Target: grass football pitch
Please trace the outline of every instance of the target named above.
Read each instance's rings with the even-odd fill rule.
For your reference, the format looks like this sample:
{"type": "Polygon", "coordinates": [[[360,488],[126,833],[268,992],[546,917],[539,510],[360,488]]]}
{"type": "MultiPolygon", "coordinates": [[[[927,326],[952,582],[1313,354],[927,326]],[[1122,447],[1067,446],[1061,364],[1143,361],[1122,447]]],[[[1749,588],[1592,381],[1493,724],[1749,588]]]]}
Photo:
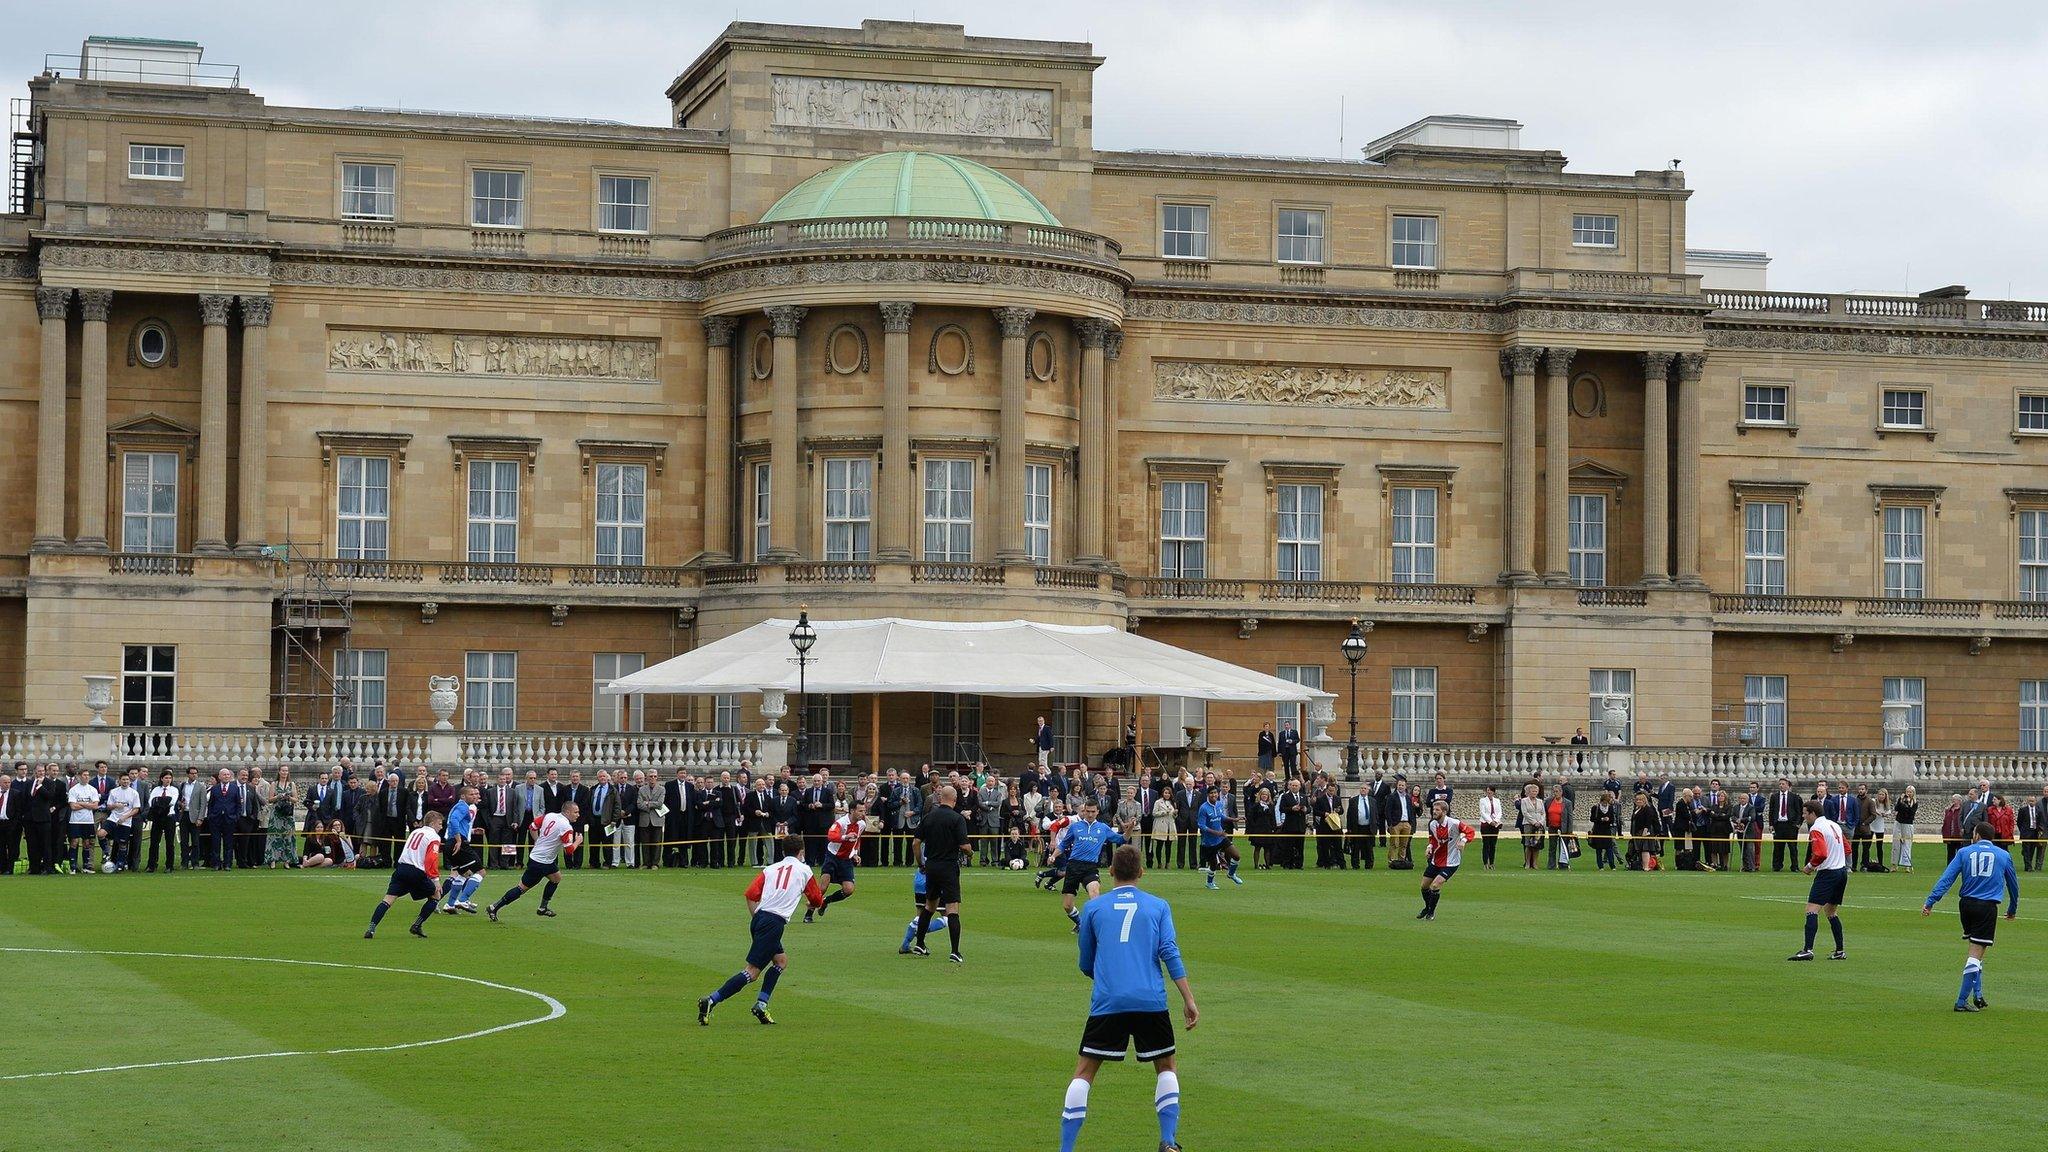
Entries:
{"type": "MultiPolygon", "coordinates": [[[[0,884],[0,971],[10,1011],[0,1035],[0,1146],[41,1149],[800,1149],[804,1150],[1051,1149],[1089,995],[1057,897],[1031,889],[1028,873],[966,872],[965,966],[895,954],[911,906],[907,871],[868,869],[856,897],[816,925],[791,924],[773,1029],[749,1019],[750,990],[698,1027],[693,1002],[739,967],[747,945],[742,872],[568,873],[553,920],[536,918],[532,893],[494,925],[480,917],[434,917],[426,941],[407,936],[411,903],[394,908],[374,942],[359,938],[386,875],[289,873],[18,877],[0,884]],[[30,1074],[277,1052],[293,1055],[28,1078],[30,1074]],[[534,1023],[448,1043],[392,1048],[536,1019],[534,1023]]],[[[1988,1012],[1951,1012],[1963,951],[1951,897],[1929,922],[1917,914],[1934,872],[1852,877],[1845,914],[1849,960],[1792,965],[1807,880],[1797,875],[1483,873],[1469,864],[1448,888],[1436,922],[1417,923],[1416,873],[1248,873],[1245,887],[1206,892],[1195,873],[1153,873],[1145,885],[1171,901],[1203,1018],[1181,1041],[1182,1141],[1188,1149],[1922,1147],[2024,1145],[2022,1116],[2048,1082],[2048,933],[2033,908],[2000,928],[1986,971],[1988,1012]]],[[[1124,1064],[1097,1079],[1082,1149],[1155,1148],[1149,1067],[1124,1064]]],[[[478,901],[497,896],[509,878],[494,873],[478,901]]]]}

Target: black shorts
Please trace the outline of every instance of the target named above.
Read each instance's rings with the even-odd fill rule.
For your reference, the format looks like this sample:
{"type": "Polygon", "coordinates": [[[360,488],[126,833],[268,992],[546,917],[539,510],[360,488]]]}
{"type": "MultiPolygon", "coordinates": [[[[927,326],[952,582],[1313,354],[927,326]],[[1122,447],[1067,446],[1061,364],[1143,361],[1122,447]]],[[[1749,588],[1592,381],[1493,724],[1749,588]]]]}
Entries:
{"type": "Polygon", "coordinates": [[[961,897],[960,870],[958,864],[935,864],[928,862],[922,867],[926,880],[926,902],[941,906],[960,903],[961,897]]]}
{"type": "Polygon", "coordinates": [[[1968,898],[1961,898],[1959,911],[1964,939],[1969,943],[1989,947],[1995,943],[1995,928],[1998,918],[1999,902],[1968,898]]]}
{"type": "Polygon", "coordinates": [[[1217,843],[1200,847],[1205,868],[1213,870],[1225,867],[1228,861],[1231,848],[1231,839],[1227,837],[1217,843]]]}
{"type": "Polygon", "coordinates": [[[530,860],[524,870],[519,887],[524,888],[532,888],[559,872],[561,866],[559,860],[544,862],[530,860]]]}
{"type": "Polygon", "coordinates": [[[1844,867],[1839,869],[1824,869],[1814,873],[1808,899],[1808,904],[1821,905],[1840,905],[1845,897],[1848,869],[1844,867]]]}
{"type": "Polygon", "coordinates": [[[828,853],[823,863],[823,875],[830,883],[853,883],[855,879],[855,864],[851,858],[842,857],[828,853]]]}
{"type": "Polygon", "coordinates": [[[746,962],[748,966],[760,969],[768,967],[776,955],[783,953],[783,933],[789,921],[773,912],[758,910],[754,913],[750,926],[752,941],[746,962]]]}
{"type": "Polygon", "coordinates": [[[1094,864],[1077,864],[1069,865],[1061,888],[1064,895],[1074,895],[1084,890],[1091,883],[1099,884],[1099,866],[1094,864]]]}
{"type": "Polygon", "coordinates": [[[1079,1050],[1080,1055],[1108,1061],[1122,1061],[1128,1049],[1135,1047],[1137,1059],[1144,1061],[1154,1060],[1175,1053],[1175,1038],[1170,1013],[1163,1011],[1126,1012],[1089,1016],[1079,1050]]]}
{"type": "Polygon", "coordinates": [[[416,900],[431,900],[436,898],[436,884],[424,871],[413,865],[401,863],[395,867],[387,887],[387,895],[409,897],[416,900]]]}
{"type": "Polygon", "coordinates": [[[1459,865],[1447,865],[1441,866],[1434,864],[1430,864],[1425,867],[1424,874],[1424,881],[1432,880],[1440,876],[1447,881],[1453,877],[1458,869],[1459,865]]]}
{"type": "Polygon", "coordinates": [[[447,863],[451,872],[458,874],[474,873],[482,870],[482,855],[473,841],[465,841],[463,847],[449,855],[447,863]]]}

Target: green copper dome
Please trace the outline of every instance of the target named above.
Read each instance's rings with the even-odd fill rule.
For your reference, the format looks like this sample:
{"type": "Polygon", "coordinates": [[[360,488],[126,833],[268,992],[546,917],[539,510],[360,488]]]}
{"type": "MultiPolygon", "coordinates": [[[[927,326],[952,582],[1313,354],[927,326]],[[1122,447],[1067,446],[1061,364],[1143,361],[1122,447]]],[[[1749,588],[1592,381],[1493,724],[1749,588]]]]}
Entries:
{"type": "Polygon", "coordinates": [[[1010,221],[1059,226],[1059,221],[1036,197],[1010,178],[980,163],[942,154],[911,151],[892,151],[862,158],[816,173],[786,194],[760,218],[762,223],[831,218],[896,216],[1010,221]]]}

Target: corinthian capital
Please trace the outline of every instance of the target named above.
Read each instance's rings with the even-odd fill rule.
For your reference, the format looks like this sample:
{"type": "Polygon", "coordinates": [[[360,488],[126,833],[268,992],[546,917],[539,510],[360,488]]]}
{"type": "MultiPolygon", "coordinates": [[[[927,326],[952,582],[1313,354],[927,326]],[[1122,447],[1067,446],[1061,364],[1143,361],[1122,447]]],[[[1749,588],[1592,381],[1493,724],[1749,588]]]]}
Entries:
{"type": "Polygon", "coordinates": [[[907,301],[883,301],[878,306],[883,322],[884,333],[905,333],[909,331],[914,304],[907,301]]]}
{"type": "Polygon", "coordinates": [[[1091,318],[1083,318],[1072,321],[1083,349],[1105,348],[1113,326],[1106,320],[1091,318]]]}
{"type": "Polygon", "coordinates": [[[770,307],[764,310],[771,322],[774,336],[778,338],[794,338],[798,335],[801,324],[807,312],[806,307],[785,305],[770,307]]]}
{"type": "Polygon", "coordinates": [[[700,321],[708,347],[727,347],[731,345],[737,324],[736,318],[732,316],[713,315],[702,317],[700,321]]]}
{"type": "Polygon", "coordinates": [[[36,298],[39,317],[44,320],[66,318],[72,290],[64,287],[39,286],[36,290],[36,298]]]}
{"type": "Polygon", "coordinates": [[[203,326],[226,326],[235,297],[228,295],[204,294],[197,297],[203,326]]]}
{"type": "Polygon", "coordinates": [[[1568,375],[1573,361],[1577,353],[1575,348],[1553,346],[1544,349],[1544,366],[1547,373],[1553,376],[1568,375]]]}
{"type": "Polygon", "coordinates": [[[266,296],[244,296],[239,299],[243,328],[268,327],[271,321],[273,308],[273,298],[266,296]]]}
{"type": "Polygon", "coordinates": [[[1645,381],[1668,381],[1671,367],[1676,355],[1668,351],[1647,351],[1640,354],[1642,362],[1645,381]]]}
{"type": "Polygon", "coordinates": [[[1005,307],[993,309],[1003,340],[1022,340],[1028,335],[1030,324],[1035,315],[1035,310],[1023,307],[1005,307]]]}
{"type": "Polygon", "coordinates": [[[1517,377],[1532,375],[1535,371],[1543,349],[1533,345],[1514,345],[1501,350],[1502,375],[1517,377]]]}
{"type": "Polygon", "coordinates": [[[109,319],[114,293],[109,289],[81,289],[79,294],[81,317],[83,321],[104,323],[109,319]]]}
{"type": "Polygon", "coordinates": [[[1677,377],[1681,383],[1693,383],[1699,380],[1703,372],[1706,356],[1705,352],[1679,353],[1675,362],[1677,377]]]}

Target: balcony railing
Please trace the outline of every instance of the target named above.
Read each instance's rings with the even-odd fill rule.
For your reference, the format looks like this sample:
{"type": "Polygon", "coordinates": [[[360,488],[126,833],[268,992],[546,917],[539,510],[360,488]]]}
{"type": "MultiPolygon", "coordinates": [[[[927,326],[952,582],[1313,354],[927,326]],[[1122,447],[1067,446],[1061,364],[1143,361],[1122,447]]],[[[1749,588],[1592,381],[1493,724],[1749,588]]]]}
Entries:
{"type": "Polygon", "coordinates": [[[1936,625],[1977,622],[2048,620],[2048,600],[2023,601],[1915,598],[1806,596],[1716,593],[1711,596],[1711,609],[1717,616],[1796,617],[1839,619],[1844,625],[1859,621],[1925,621],[1936,625]]]}
{"type": "Polygon", "coordinates": [[[760,763],[760,738],[744,734],[604,734],[487,733],[462,735],[459,742],[459,762],[463,767],[492,772],[505,767],[521,773],[528,769],[639,769],[662,770],[737,767],[741,762],[760,763]]]}
{"type": "Polygon", "coordinates": [[[1479,587],[1470,585],[1372,582],[1206,579],[1160,577],[1129,577],[1127,584],[1129,596],[1135,599],[1230,601],[1238,602],[1350,604],[1354,603],[1471,605],[1477,603],[1479,587]]]}
{"type": "Polygon", "coordinates": [[[676,566],[574,564],[482,563],[455,561],[366,560],[317,558],[300,561],[309,576],[333,582],[375,582],[409,584],[469,584],[532,586],[564,585],[583,587],[689,587],[692,569],[676,566]]]}
{"type": "Polygon", "coordinates": [[[910,565],[911,582],[918,583],[1000,585],[1004,583],[1004,566],[1000,564],[917,562],[910,565]]]}
{"type": "Polygon", "coordinates": [[[1957,322],[1979,321],[2048,326],[2048,303],[2019,301],[1981,300],[1951,296],[1888,296],[1824,293],[1798,293],[1715,289],[1704,292],[1708,302],[1721,312],[1743,312],[1869,320],[1931,320],[1957,322]]]}
{"type": "Polygon", "coordinates": [[[1115,263],[1121,251],[1117,242],[1096,234],[1040,224],[969,219],[888,216],[807,221],[780,221],[733,228],[714,233],[706,239],[707,256],[712,259],[783,251],[841,247],[856,248],[899,243],[910,246],[1032,251],[1100,263],[1115,263]]]}
{"type": "Polygon", "coordinates": [[[324,729],[216,728],[54,728],[0,726],[0,761],[77,763],[86,756],[90,741],[107,740],[106,757],[114,767],[198,768],[209,777],[220,768],[285,767],[315,771],[334,767],[344,758],[363,771],[378,762],[408,768],[433,764],[436,741],[452,741],[454,760],[445,766],[486,770],[634,768],[661,770],[737,767],[742,761],[760,762],[762,737],[750,734],[665,733],[444,733],[324,729]]]}

